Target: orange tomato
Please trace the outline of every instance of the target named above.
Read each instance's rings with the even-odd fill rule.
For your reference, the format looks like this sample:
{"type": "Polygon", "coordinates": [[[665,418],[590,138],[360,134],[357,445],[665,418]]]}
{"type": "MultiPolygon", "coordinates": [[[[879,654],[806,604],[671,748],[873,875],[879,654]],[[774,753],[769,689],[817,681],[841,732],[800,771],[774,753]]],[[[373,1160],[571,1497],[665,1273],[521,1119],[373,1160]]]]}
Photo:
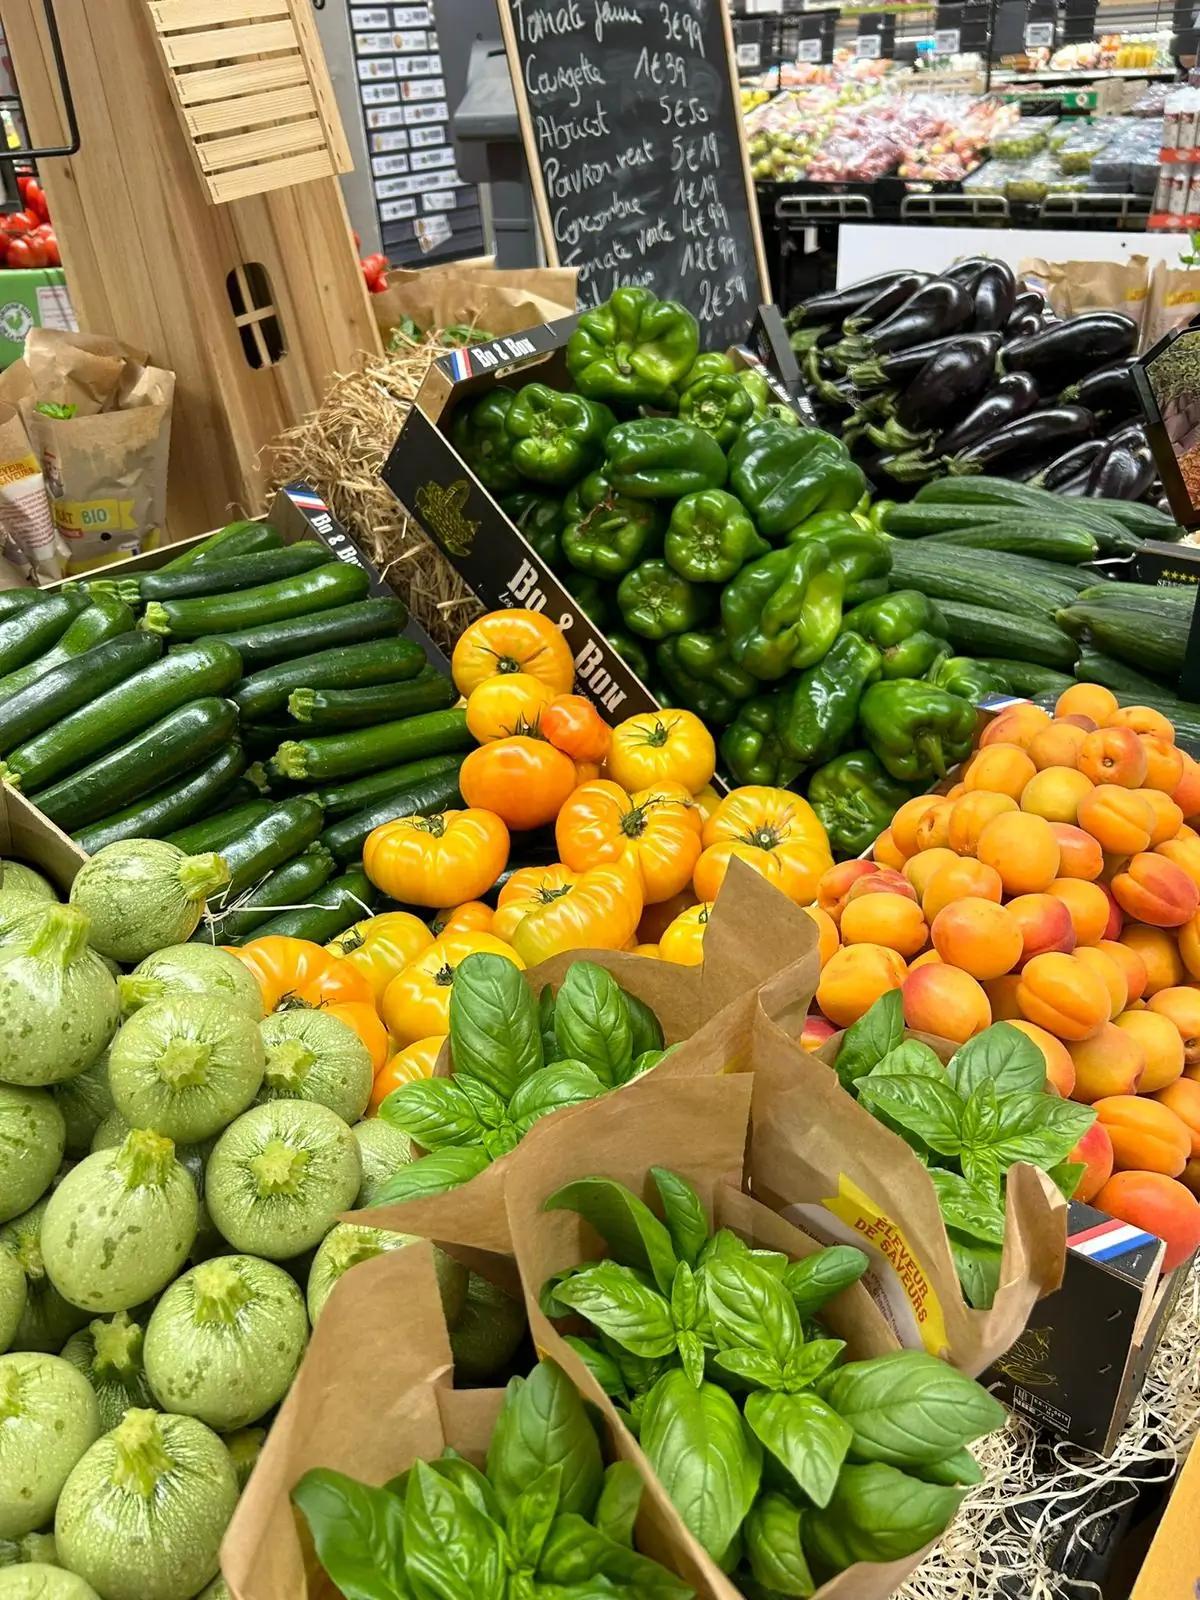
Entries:
{"type": "Polygon", "coordinates": [[[579,870],[628,858],[639,874],[644,903],[655,903],[680,893],[689,882],[701,851],[701,818],[687,790],[678,784],[662,783],[630,795],[616,783],[601,780],[578,787],[559,811],[555,833],[560,855],[567,866],[579,870]]]}
{"type": "Polygon", "coordinates": [[[499,893],[491,930],[493,934],[511,944],[518,925],[533,910],[552,903],[571,890],[581,875],[560,862],[545,867],[533,866],[518,869],[511,873],[499,893]]]}
{"type": "Polygon", "coordinates": [[[320,1009],[344,1022],[355,1032],[370,1054],[374,1071],[378,1071],[386,1062],[390,1047],[387,1030],[380,1018],[373,1000],[369,1002],[338,1002],[320,1005],[320,1009]]]}
{"type": "Polygon", "coordinates": [[[538,728],[541,716],[554,698],[553,690],[539,679],[529,674],[519,672],[488,677],[471,692],[466,705],[466,717],[468,729],[477,742],[482,744],[514,734],[522,734],[538,728]]]}
{"type": "Polygon", "coordinates": [[[470,900],[457,906],[441,908],[435,915],[430,924],[432,938],[438,938],[447,933],[475,931],[480,932],[491,932],[494,915],[493,909],[481,900],[470,900]]]}
{"type": "Polygon", "coordinates": [[[540,730],[546,739],[577,762],[603,762],[607,757],[611,744],[612,732],[593,704],[581,695],[562,695],[554,698],[542,713],[540,730]]]}
{"type": "Polygon", "coordinates": [[[715,901],[732,857],[739,858],[801,906],[814,900],[818,880],[833,864],[825,830],[806,801],[789,790],[764,786],[746,786],[733,791],[722,801],[704,827],[702,838],[704,849],[696,866],[692,884],[700,901],[715,901]]]}
{"type": "Polygon", "coordinates": [[[274,1011],[284,999],[295,999],[312,1006],[346,1001],[373,1003],[373,990],[367,975],[349,962],[313,942],[286,936],[269,935],[232,950],[254,975],[262,991],[265,1011],[274,1011]]]}
{"type": "Polygon", "coordinates": [[[449,1032],[449,1003],[455,972],[468,955],[478,952],[498,954],[523,970],[525,963],[511,947],[492,935],[476,933],[450,934],[436,941],[390,982],[381,1002],[381,1014],[387,1029],[402,1049],[417,1040],[449,1032]]]}
{"type": "Polygon", "coordinates": [[[477,898],[490,889],[507,864],[510,842],[504,821],[487,809],[466,809],[398,819],[372,830],[363,847],[363,866],[370,880],[391,898],[406,904],[435,907],[477,898]]]}
{"type": "Polygon", "coordinates": [[[662,959],[678,964],[699,965],[703,960],[703,942],[712,908],[709,904],[701,902],[680,913],[663,933],[659,943],[659,951],[662,959]]]}
{"type": "Polygon", "coordinates": [[[367,976],[377,1003],[391,978],[432,942],[433,936],[423,922],[409,912],[383,913],[356,923],[324,947],[333,955],[342,957],[367,976]]]}
{"type": "Polygon", "coordinates": [[[577,949],[623,949],[633,937],[642,913],[643,905],[637,870],[625,860],[595,867],[573,877],[558,895],[530,909],[513,931],[513,948],[530,967],[552,956],[577,949]]]}
{"type": "Polygon", "coordinates": [[[558,627],[543,614],[525,609],[506,609],[491,612],[467,626],[454,648],[451,665],[453,680],[460,693],[468,696],[487,679],[498,675],[527,674],[546,684],[556,695],[570,693],[574,679],[574,663],[571,651],[558,627]]]}
{"type": "Polygon", "coordinates": [[[570,757],[542,738],[519,735],[498,739],[469,753],[459,772],[459,790],[469,806],[493,812],[508,827],[518,831],[531,829],[553,821],[562,805],[576,786],[576,768],[570,757]]]}
{"type": "Polygon", "coordinates": [[[435,1035],[417,1041],[391,1056],[375,1075],[367,1115],[374,1116],[382,1103],[393,1090],[403,1084],[432,1076],[445,1036],[435,1035]]]}
{"type": "Polygon", "coordinates": [[[671,709],[644,713],[626,719],[613,730],[612,743],[607,764],[609,777],[629,792],[636,792],[662,782],[678,783],[693,796],[709,783],[715,770],[716,754],[713,738],[699,718],[687,710],[671,709]]]}

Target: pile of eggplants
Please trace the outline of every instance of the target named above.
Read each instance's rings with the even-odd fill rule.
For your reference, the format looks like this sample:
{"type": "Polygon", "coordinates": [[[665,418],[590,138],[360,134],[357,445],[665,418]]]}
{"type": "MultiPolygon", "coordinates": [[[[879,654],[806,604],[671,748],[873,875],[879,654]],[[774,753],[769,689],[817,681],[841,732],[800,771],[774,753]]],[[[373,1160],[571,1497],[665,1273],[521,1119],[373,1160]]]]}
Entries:
{"type": "Polygon", "coordinates": [[[1157,489],[1154,464],[1140,420],[1133,378],[1137,324],[1119,313],[1101,310],[1060,321],[1037,290],[1021,285],[1006,262],[974,256],[937,275],[909,270],[887,273],[801,302],[787,317],[792,341],[823,424],[841,434],[868,475],[892,490],[945,474],[986,473],[1038,484],[1064,494],[1131,499],[1151,498],[1157,489]]]}

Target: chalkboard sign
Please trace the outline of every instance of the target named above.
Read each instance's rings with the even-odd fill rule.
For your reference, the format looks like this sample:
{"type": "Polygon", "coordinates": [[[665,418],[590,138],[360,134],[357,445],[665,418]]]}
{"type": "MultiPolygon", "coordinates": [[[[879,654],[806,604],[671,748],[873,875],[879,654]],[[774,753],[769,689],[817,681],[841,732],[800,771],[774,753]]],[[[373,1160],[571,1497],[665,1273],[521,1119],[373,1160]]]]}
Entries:
{"type": "Polygon", "coordinates": [[[703,347],[719,349],[744,339],[759,304],[771,299],[752,183],[747,165],[729,18],[723,0],[497,0],[545,248],[554,264],[578,267],[580,304],[596,305],[620,285],[639,284],[691,308],[701,323],[703,347]]]}

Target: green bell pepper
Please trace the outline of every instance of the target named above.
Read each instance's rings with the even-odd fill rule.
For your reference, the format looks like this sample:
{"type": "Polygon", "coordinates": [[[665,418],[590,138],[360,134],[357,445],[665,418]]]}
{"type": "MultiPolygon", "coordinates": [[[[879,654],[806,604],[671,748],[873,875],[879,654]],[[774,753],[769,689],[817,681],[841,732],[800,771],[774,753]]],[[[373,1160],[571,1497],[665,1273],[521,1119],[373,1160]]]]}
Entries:
{"type": "Polygon", "coordinates": [[[560,535],[565,519],[564,506],[559,499],[531,490],[523,490],[507,496],[501,502],[501,507],[542,561],[553,570],[562,566],[562,553],[560,535]]]}
{"type": "Polygon", "coordinates": [[[829,551],[819,540],[779,548],[745,566],[725,588],[721,600],[722,622],[735,662],[760,680],[775,680],[820,661],[836,637],[841,623],[842,575],[830,566],[829,551]]]}
{"type": "Polygon", "coordinates": [[[688,494],[724,486],[729,471],[725,455],[712,436],[694,424],[679,418],[647,417],[620,424],[609,433],[604,473],[619,491],[638,499],[678,499],[688,494]]]}
{"type": "Polygon", "coordinates": [[[993,672],[972,658],[960,656],[944,656],[926,676],[926,680],[939,688],[976,705],[987,696],[1007,694],[1007,690],[993,672]]]}
{"type": "Polygon", "coordinates": [[[473,402],[459,408],[451,424],[450,437],[456,451],[485,488],[498,496],[517,489],[521,475],[512,459],[513,441],[507,430],[506,419],[516,399],[514,391],[501,387],[488,392],[473,402]]]}
{"type": "Polygon", "coordinates": [[[790,544],[817,537],[829,548],[832,567],[841,571],[845,582],[845,605],[854,607],[864,601],[881,596],[887,592],[887,577],[891,570],[893,559],[889,543],[877,533],[864,528],[855,514],[847,512],[822,512],[808,519],[786,535],[786,542],[790,544]]]}
{"type": "Polygon", "coordinates": [[[790,706],[780,721],[780,735],[787,754],[806,766],[829,760],[849,738],[855,726],[862,693],[879,678],[882,660],[879,649],[855,633],[841,633],[822,660],[804,672],[791,692],[790,706]]]}
{"type": "Polygon", "coordinates": [[[847,613],[842,626],[847,630],[857,632],[884,650],[900,643],[916,632],[923,631],[944,637],[947,631],[945,622],[933,601],[916,590],[899,590],[885,596],[862,604],[847,613]]]}
{"type": "Polygon", "coordinates": [[[799,414],[792,406],[776,401],[769,401],[765,409],[762,420],[767,421],[772,421],[790,431],[800,430],[804,425],[799,414]]]}
{"type": "Polygon", "coordinates": [[[793,429],[770,417],[745,428],[730,451],[731,486],[754,517],[761,534],[775,541],[818,511],[851,510],[865,490],[865,477],[838,438],[813,428],[793,429]]]}
{"type": "Polygon", "coordinates": [[[662,532],[662,516],[655,502],[636,500],[618,493],[599,472],[591,473],[570,491],[565,504],[566,523],[561,538],[563,553],[571,566],[598,579],[619,580],[656,547],[662,532]]]}
{"type": "Polygon", "coordinates": [[[660,403],[690,370],[699,350],[699,326],[688,309],[673,301],[661,301],[644,287],[618,288],[604,304],[582,314],[566,345],[567,370],[581,394],[591,399],[631,406],[660,403]]]}
{"type": "Polygon", "coordinates": [[[907,678],[925,678],[937,682],[932,673],[937,664],[949,656],[949,647],[945,639],[922,628],[883,651],[883,674],[884,679],[907,678]]]}
{"type": "Polygon", "coordinates": [[[694,423],[712,436],[723,449],[728,449],[754,414],[753,399],[748,391],[734,374],[719,374],[702,378],[683,391],[679,403],[679,417],[694,423]]]}
{"type": "Polygon", "coordinates": [[[766,415],[772,402],[772,392],[764,375],[755,368],[748,367],[740,370],[736,375],[739,382],[751,397],[754,419],[760,419],[766,415]]]}
{"type": "Polygon", "coordinates": [[[827,833],[835,857],[846,858],[860,856],[889,825],[894,812],[911,796],[912,791],[892,779],[872,752],[860,748],[835,757],[810,775],[807,786],[807,797],[827,833]]]}
{"type": "Polygon", "coordinates": [[[759,690],[758,682],[731,661],[727,642],[720,634],[689,631],[664,640],[656,651],[657,664],[676,701],[712,727],[725,726],[734,719],[741,704],[759,690]]]}
{"type": "Polygon", "coordinates": [[[643,643],[625,630],[620,628],[608,627],[606,635],[608,642],[634,674],[644,683],[648,683],[651,672],[651,658],[643,643]]]}
{"type": "Polygon", "coordinates": [[[617,592],[618,605],[627,627],[640,636],[658,641],[701,625],[707,618],[710,608],[709,596],[705,591],[684,579],[662,559],[652,559],[636,567],[622,579],[617,592]]]}
{"type": "Polygon", "coordinates": [[[531,480],[561,487],[576,481],[597,464],[603,453],[605,439],[616,421],[608,407],[577,394],[555,390],[541,383],[529,383],[518,392],[506,415],[505,426],[512,443],[512,463],[522,475],[531,480]]]}
{"type": "Polygon", "coordinates": [[[686,495],[674,505],[664,545],[665,559],[674,570],[689,581],[725,583],[748,561],[764,554],[771,547],[759,537],[749,516],[736,498],[719,488],[686,495]]]}
{"type": "Polygon", "coordinates": [[[721,737],[719,747],[723,766],[738,784],[787,787],[798,774],[800,766],[785,753],[779,733],[779,722],[786,713],[789,696],[785,689],[758,696],[745,703],[721,737]]]}
{"type": "Polygon", "coordinates": [[[923,681],[899,679],[877,683],[866,691],[859,706],[859,720],[867,742],[891,776],[904,782],[921,783],[943,778],[951,766],[966,758],[972,748],[976,723],[976,709],[967,701],[923,681]]]}
{"type": "Polygon", "coordinates": [[[575,600],[579,608],[597,628],[605,631],[612,612],[611,598],[612,590],[593,577],[569,567],[562,575],[562,581],[575,600]]]}
{"type": "Polygon", "coordinates": [[[699,381],[712,376],[733,374],[735,370],[732,358],[725,353],[710,351],[698,355],[678,385],[680,393],[699,381]]]}

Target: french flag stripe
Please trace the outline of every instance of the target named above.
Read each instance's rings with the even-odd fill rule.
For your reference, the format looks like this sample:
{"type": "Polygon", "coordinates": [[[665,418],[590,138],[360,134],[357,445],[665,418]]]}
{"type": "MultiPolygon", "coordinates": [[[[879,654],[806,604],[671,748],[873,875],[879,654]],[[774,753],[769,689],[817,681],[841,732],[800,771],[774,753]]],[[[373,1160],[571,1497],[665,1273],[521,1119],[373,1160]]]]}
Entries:
{"type": "Polygon", "coordinates": [[[312,492],[299,492],[294,490],[289,492],[289,497],[296,506],[301,509],[315,511],[326,511],[328,507],[322,498],[312,492]]]}
{"type": "Polygon", "coordinates": [[[1130,1224],[1113,1221],[1068,1239],[1068,1244],[1075,1252],[1096,1260],[1105,1260],[1112,1257],[1129,1253],[1146,1245],[1157,1242],[1155,1236],[1130,1224]]]}
{"type": "Polygon", "coordinates": [[[469,352],[465,349],[454,351],[451,355],[451,363],[454,376],[456,380],[462,380],[472,375],[472,367],[469,352]]]}

